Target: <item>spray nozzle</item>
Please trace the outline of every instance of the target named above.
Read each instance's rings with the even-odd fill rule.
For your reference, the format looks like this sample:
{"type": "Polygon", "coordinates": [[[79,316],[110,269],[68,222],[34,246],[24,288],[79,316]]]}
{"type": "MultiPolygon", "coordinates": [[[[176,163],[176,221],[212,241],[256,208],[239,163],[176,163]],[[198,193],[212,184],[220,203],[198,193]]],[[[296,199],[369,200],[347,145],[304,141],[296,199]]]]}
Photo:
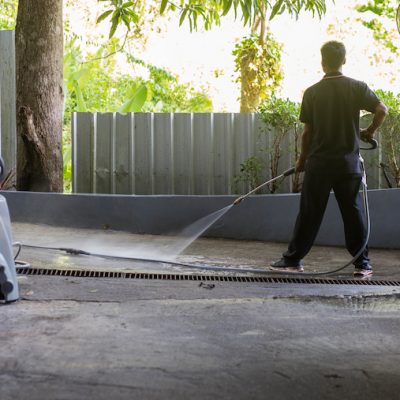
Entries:
{"type": "Polygon", "coordinates": [[[241,203],[243,201],[243,197],[242,196],[238,198],[233,202],[233,205],[237,205],[241,203]]]}

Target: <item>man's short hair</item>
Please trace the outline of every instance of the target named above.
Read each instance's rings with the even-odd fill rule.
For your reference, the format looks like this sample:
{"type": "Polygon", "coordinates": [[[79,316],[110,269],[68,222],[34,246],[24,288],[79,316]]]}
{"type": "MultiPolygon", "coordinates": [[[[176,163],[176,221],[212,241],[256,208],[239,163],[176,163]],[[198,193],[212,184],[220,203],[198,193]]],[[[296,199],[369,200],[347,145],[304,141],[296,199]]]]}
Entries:
{"type": "Polygon", "coordinates": [[[346,55],[346,50],[344,44],[340,42],[336,41],[329,41],[324,44],[321,48],[321,54],[323,63],[328,67],[334,69],[341,67],[344,63],[346,55]]]}

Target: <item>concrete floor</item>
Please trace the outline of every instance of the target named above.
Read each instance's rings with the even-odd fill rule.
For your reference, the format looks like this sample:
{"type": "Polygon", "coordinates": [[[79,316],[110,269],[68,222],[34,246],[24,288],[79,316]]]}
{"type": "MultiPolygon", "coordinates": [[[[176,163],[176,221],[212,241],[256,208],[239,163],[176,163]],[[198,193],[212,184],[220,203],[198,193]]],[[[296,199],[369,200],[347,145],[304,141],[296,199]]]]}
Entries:
{"type": "MultiPolygon", "coordinates": [[[[361,399],[398,399],[400,390],[400,287],[383,286],[278,284],[213,282],[213,286],[200,285],[198,281],[174,281],[74,278],[43,276],[21,276],[19,280],[21,297],[19,302],[1,306],[0,399],[60,400],[73,399],[361,399]]],[[[21,224],[13,224],[14,239],[26,243],[79,248],[112,252],[118,248],[120,254],[137,253],[140,245],[142,255],[156,254],[171,238],[148,237],[112,232],[81,231],[21,224]],[[142,244],[155,243],[151,248],[143,249],[142,244]]],[[[253,266],[262,267],[280,255],[285,245],[222,240],[200,239],[187,249],[181,260],[190,262],[237,266],[245,269],[253,266]]],[[[75,256],[24,248],[20,257],[36,267],[69,268],[197,273],[165,264],[103,260],[93,257],[75,256]]],[[[400,251],[370,251],[378,279],[399,280],[400,251]]],[[[307,260],[308,270],[327,269],[348,260],[348,255],[339,248],[316,248],[307,260]]],[[[340,275],[350,279],[351,269],[340,275]]]]}
{"type": "MultiPolygon", "coordinates": [[[[13,239],[22,243],[52,247],[76,248],[94,253],[107,254],[129,257],[141,257],[147,259],[157,259],[166,260],[171,259],[171,249],[180,248],[185,241],[174,237],[132,234],[123,232],[65,228],[17,223],[13,223],[13,239]]],[[[200,238],[195,241],[176,259],[181,262],[198,265],[211,265],[223,267],[232,267],[246,270],[254,268],[263,269],[267,272],[269,264],[280,257],[287,248],[287,244],[255,241],[244,241],[200,238]]],[[[154,272],[198,273],[202,271],[173,266],[161,263],[108,260],[87,256],[73,256],[62,252],[23,248],[20,258],[29,261],[36,267],[53,268],[82,268],[144,272],[154,272]]],[[[305,266],[306,272],[320,272],[335,269],[347,263],[351,257],[345,249],[341,248],[315,246],[305,260],[305,266]]],[[[400,281],[400,250],[370,249],[371,263],[375,269],[373,280],[391,280],[400,281]]],[[[334,278],[352,279],[352,266],[332,276],[334,278]]]]}

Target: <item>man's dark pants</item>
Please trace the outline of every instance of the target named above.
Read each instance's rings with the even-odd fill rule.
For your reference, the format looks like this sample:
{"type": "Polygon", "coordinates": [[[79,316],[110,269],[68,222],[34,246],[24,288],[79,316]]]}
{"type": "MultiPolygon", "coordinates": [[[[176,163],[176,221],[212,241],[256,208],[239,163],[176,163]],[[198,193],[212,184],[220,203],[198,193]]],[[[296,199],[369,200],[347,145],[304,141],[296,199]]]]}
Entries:
{"type": "MultiPolygon", "coordinates": [[[[366,237],[366,230],[364,221],[362,201],[360,193],[360,187],[362,176],[361,174],[331,174],[306,171],[303,183],[300,206],[300,211],[297,218],[293,235],[287,251],[283,255],[286,260],[292,262],[297,262],[304,258],[311,248],[318,232],[327,204],[331,188],[333,190],[340,209],[344,224],[346,247],[352,256],[356,255],[363,244],[366,237]]],[[[368,256],[368,249],[367,247],[354,263],[358,266],[366,265],[369,261],[368,256]]]]}

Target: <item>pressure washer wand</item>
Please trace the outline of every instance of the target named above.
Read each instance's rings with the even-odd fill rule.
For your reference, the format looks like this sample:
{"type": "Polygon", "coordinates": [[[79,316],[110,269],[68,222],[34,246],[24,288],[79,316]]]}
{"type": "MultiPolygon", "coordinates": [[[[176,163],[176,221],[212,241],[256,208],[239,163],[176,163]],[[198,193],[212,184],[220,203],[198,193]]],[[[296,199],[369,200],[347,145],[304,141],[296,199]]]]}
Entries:
{"type": "Polygon", "coordinates": [[[246,194],[239,197],[233,202],[233,205],[237,205],[243,201],[247,197],[261,189],[263,187],[275,181],[288,176],[292,175],[295,171],[295,167],[292,167],[281,174],[275,177],[270,180],[265,182],[257,187],[246,194]]]}

